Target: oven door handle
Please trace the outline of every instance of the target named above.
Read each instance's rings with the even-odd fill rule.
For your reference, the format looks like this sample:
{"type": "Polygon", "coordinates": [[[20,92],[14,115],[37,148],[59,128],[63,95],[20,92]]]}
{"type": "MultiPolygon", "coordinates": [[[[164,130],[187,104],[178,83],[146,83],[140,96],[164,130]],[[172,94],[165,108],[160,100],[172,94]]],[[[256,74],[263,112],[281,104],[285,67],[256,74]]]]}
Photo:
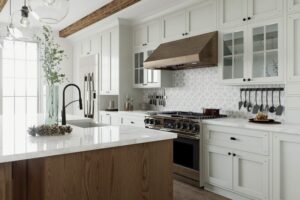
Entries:
{"type": "Polygon", "coordinates": [[[200,140],[200,137],[198,136],[194,136],[188,135],[177,133],[178,135],[178,137],[190,139],[195,140],[200,140]]]}

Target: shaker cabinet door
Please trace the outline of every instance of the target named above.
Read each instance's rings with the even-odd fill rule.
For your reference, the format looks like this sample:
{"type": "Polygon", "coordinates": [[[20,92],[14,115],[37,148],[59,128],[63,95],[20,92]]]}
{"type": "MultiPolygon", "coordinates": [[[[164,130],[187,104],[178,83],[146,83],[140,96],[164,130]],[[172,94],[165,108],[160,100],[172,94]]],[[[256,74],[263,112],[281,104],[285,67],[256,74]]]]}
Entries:
{"type": "Polygon", "coordinates": [[[147,35],[148,29],[147,31],[147,27],[146,25],[142,25],[137,27],[133,30],[133,42],[134,47],[141,47],[148,42],[147,35]]]}
{"type": "Polygon", "coordinates": [[[229,27],[238,26],[247,23],[247,0],[219,0],[219,7],[220,19],[219,17],[221,27],[229,27]]]}
{"type": "Polygon", "coordinates": [[[268,157],[239,151],[234,151],[233,160],[233,190],[240,193],[263,200],[268,200],[268,170],[269,164],[268,157]]]}
{"type": "Polygon", "coordinates": [[[273,194],[273,200],[294,200],[299,199],[300,195],[299,185],[300,181],[300,175],[299,171],[300,167],[300,158],[299,154],[300,150],[300,138],[299,136],[284,134],[273,134],[273,194]]]}
{"type": "Polygon", "coordinates": [[[118,32],[116,28],[110,31],[110,58],[111,62],[110,69],[110,94],[117,95],[119,94],[119,53],[119,41],[118,32]]]}
{"type": "Polygon", "coordinates": [[[257,20],[267,19],[271,19],[272,17],[279,16],[282,14],[283,10],[283,0],[248,0],[248,17],[252,18],[248,21],[251,22],[253,22],[257,20]]]}
{"type": "Polygon", "coordinates": [[[109,94],[111,89],[110,86],[111,82],[110,71],[111,60],[110,53],[110,49],[111,39],[110,32],[106,32],[102,34],[101,57],[100,76],[101,77],[100,88],[102,94],[109,94]]]}
{"type": "Polygon", "coordinates": [[[300,11],[300,0],[288,0],[288,10],[290,13],[295,12],[296,12],[300,11]]]}
{"type": "Polygon", "coordinates": [[[230,151],[224,148],[217,147],[215,146],[208,145],[206,146],[205,147],[205,179],[206,183],[208,183],[212,185],[218,186],[229,189],[232,189],[233,180],[232,179],[232,170],[233,172],[232,163],[232,155],[230,151]]]}
{"type": "Polygon", "coordinates": [[[163,40],[166,41],[170,41],[178,39],[182,39],[185,35],[186,31],[186,12],[184,11],[180,12],[177,12],[170,15],[164,16],[162,20],[163,24],[163,40]]]}

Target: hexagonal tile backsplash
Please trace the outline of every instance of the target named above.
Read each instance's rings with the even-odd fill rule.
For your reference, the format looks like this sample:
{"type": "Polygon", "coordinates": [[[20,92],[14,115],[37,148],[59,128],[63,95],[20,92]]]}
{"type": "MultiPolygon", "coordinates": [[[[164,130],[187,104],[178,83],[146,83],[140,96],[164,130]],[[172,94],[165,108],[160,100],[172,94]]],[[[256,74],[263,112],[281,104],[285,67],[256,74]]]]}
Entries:
{"type": "MultiPolygon", "coordinates": [[[[241,112],[238,108],[238,103],[240,100],[240,86],[225,86],[220,81],[217,67],[212,67],[210,68],[204,68],[184,70],[174,71],[173,74],[174,87],[170,88],[165,88],[167,98],[166,107],[158,106],[153,106],[153,109],[162,111],[163,109],[168,111],[172,110],[185,111],[202,112],[202,108],[220,108],[224,114],[227,114],[234,117],[253,117],[253,115],[242,109],[241,112]]],[[[155,92],[159,94],[162,93],[163,89],[144,89],[144,101],[148,103],[148,95],[155,92]]],[[[258,87],[277,87],[281,85],[266,85],[264,86],[255,86],[258,87]]],[[[276,94],[273,102],[278,102],[278,97],[276,94]]],[[[274,118],[282,120],[284,118],[270,115],[274,118]]],[[[269,105],[271,102],[271,96],[269,93],[269,105]]],[[[252,102],[254,102],[254,92],[252,95],[252,102]]],[[[281,100],[284,104],[284,99],[281,100]]]]}

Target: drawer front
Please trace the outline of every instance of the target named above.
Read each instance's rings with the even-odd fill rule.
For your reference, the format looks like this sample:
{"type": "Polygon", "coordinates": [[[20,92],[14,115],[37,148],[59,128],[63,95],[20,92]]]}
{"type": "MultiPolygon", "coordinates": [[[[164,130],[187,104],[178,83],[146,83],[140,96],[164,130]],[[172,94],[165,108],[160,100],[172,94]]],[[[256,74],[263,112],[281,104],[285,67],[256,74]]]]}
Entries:
{"type": "Polygon", "coordinates": [[[127,116],[123,116],[122,119],[122,125],[129,125],[139,127],[145,127],[144,121],[144,117],[139,117],[127,116]]]}
{"type": "Polygon", "coordinates": [[[234,149],[241,150],[253,153],[256,153],[264,155],[269,155],[269,133],[264,131],[245,129],[234,128],[219,126],[211,126],[209,125],[204,127],[204,133],[205,143],[229,148],[234,149]]]}
{"type": "Polygon", "coordinates": [[[112,124],[111,123],[111,118],[110,114],[104,114],[106,113],[100,115],[100,123],[108,125],[112,124]]]}

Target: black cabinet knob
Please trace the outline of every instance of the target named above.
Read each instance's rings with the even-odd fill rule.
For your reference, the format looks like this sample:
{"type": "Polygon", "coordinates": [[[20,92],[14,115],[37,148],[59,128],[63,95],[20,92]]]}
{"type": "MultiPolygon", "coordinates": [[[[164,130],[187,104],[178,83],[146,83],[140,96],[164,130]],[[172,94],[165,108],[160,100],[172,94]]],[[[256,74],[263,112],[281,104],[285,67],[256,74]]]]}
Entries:
{"type": "Polygon", "coordinates": [[[134,124],[133,120],[132,122],[131,120],[131,124],[134,124]]]}
{"type": "Polygon", "coordinates": [[[246,80],[244,77],[243,79],[244,83],[246,80]]]}
{"type": "Polygon", "coordinates": [[[246,79],[249,81],[251,81],[251,78],[246,79]]]}
{"type": "Polygon", "coordinates": [[[246,18],[243,18],[243,21],[246,21],[246,18]]]}
{"type": "Polygon", "coordinates": [[[236,138],[234,137],[230,137],[230,140],[234,140],[235,142],[236,138]]]}
{"type": "Polygon", "coordinates": [[[234,158],[236,155],[234,152],[233,154],[234,158]]]}
{"type": "Polygon", "coordinates": [[[229,157],[231,154],[229,151],[228,153],[229,157]]]}
{"type": "Polygon", "coordinates": [[[251,17],[248,17],[248,20],[251,20],[251,17]]]}
{"type": "Polygon", "coordinates": [[[182,33],[182,36],[186,35],[184,34],[186,33],[182,33]]]}

